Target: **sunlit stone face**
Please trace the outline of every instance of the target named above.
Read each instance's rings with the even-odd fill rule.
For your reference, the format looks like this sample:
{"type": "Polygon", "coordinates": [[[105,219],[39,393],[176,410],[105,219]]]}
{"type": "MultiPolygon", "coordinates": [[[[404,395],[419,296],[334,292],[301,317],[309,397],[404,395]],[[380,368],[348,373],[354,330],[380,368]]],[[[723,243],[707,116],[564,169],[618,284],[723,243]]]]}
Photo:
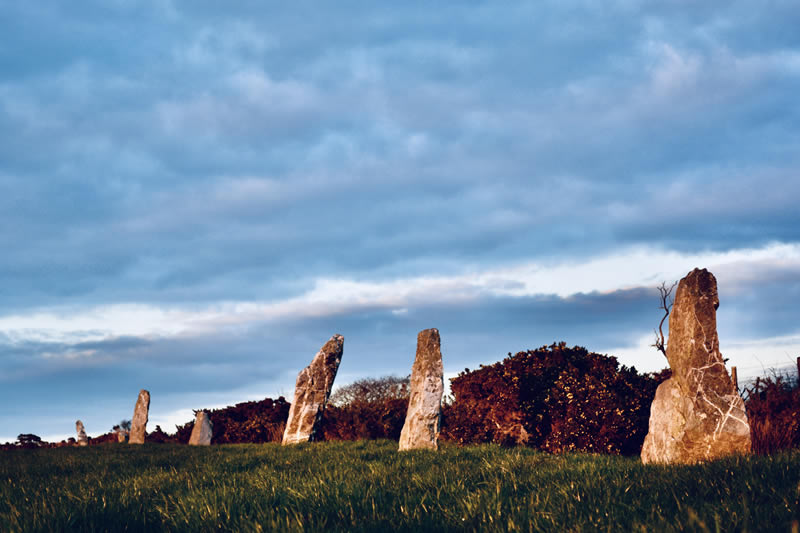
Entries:
{"type": "Polygon", "coordinates": [[[641,455],[643,462],[690,463],[736,453],[748,453],[750,449],[750,430],[743,401],[728,374],[720,351],[716,325],[716,310],[719,305],[716,278],[706,270],[695,269],[679,282],[670,316],[667,355],[673,376],[659,386],[651,408],[650,425],[641,455]]]}

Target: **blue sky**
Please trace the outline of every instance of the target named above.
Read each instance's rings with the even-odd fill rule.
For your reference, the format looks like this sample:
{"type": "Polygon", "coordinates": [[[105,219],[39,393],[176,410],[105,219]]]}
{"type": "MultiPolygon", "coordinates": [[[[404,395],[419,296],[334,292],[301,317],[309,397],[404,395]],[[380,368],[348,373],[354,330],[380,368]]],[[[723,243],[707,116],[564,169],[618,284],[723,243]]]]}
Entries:
{"type": "Polygon", "coordinates": [[[656,286],[704,266],[717,276],[720,291],[719,328],[722,353],[747,374],[791,363],[800,352],[800,174],[800,9],[795,2],[557,2],[315,3],[176,1],[0,2],[0,406],[1,442],[28,431],[50,439],[71,436],[78,417],[95,436],[130,415],[140,387],[152,392],[151,421],[169,431],[191,418],[191,410],[292,393],[296,374],[334,332],[346,336],[338,384],[362,377],[409,373],[419,329],[439,327],[447,375],[559,340],[616,356],[646,372],[664,367],[665,359],[649,345],[660,317],[656,286]]]}

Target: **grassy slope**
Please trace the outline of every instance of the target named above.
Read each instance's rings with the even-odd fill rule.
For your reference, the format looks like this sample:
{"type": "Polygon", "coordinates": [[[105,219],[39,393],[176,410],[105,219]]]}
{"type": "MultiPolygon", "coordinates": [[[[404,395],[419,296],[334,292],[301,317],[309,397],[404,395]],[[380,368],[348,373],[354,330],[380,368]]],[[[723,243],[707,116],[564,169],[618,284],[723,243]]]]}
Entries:
{"type": "Polygon", "coordinates": [[[275,445],[231,445],[200,448],[172,445],[104,445],[95,448],[0,451],[0,531],[73,530],[313,530],[445,530],[460,529],[544,531],[594,530],[749,530],[790,531],[800,516],[800,451],[768,457],[733,458],[704,465],[680,467],[642,466],[637,459],[586,455],[551,456],[526,449],[504,449],[493,446],[445,447],[438,452],[397,453],[394,441],[302,445],[288,449],[275,445]]]}

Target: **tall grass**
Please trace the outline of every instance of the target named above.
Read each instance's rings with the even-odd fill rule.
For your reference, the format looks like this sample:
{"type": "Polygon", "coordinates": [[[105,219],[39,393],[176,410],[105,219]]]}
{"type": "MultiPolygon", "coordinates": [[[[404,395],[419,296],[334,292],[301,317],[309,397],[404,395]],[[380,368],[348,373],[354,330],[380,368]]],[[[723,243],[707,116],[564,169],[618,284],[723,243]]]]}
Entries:
{"type": "Polygon", "coordinates": [[[5,531],[219,531],[373,531],[377,530],[432,531],[459,530],[518,531],[792,531],[800,519],[800,450],[767,457],[735,457],[695,466],[642,466],[636,458],[579,454],[555,456],[524,448],[507,449],[491,445],[465,447],[445,446],[438,452],[423,451],[398,454],[395,441],[322,443],[285,448],[274,444],[191,447],[175,445],[106,445],[97,447],[7,451],[0,453],[0,530],[5,531]]]}

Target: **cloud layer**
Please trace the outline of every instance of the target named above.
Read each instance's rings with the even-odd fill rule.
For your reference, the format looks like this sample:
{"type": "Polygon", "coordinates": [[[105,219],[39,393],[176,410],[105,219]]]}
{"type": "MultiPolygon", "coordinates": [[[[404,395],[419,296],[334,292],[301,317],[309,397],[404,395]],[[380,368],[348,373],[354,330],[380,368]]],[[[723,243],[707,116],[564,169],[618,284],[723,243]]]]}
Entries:
{"type": "Polygon", "coordinates": [[[660,364],[651,354],[636,356],[656,319],[653,288],[662,280],[676,279],[695,266],[708,266],[721,281],[721,339],[739,343],[741,363],[752,366],[760,340],[772,359],[795,349],[798,332],[792,304],[800,290],[799,166],[800,12],[791,2],[772,2],[761,10],[746,2],[660,2],[543,2],[514,5],[444,3],[371,6],[344,1],[328,7],[304,2],[277,10],[253,1],[222,7],[212,2],[118,1],[68,6],[53,2],[0,5],[10,24],[0,45],[0,243],[0,377],[4,385],[0,417],[9,433],[57,434],[65,419],[81,417],[110,428],[145,383],[163,398],[162,413],[183,412],[204,397],[222,403],[249,395],[290,393],[295,373],[334,331],[347,336],[343,377],[406,371],[416,330],[438,324],[454,370],[503,357],[506,352],[562,339],[598,350],[618,349],[628,362],[651,370],[660,364]],[[105,406],[90,418],[82,407],[101,397],[105,406]],[[40,414],[56,403],[59,415],[40,414]]]}

